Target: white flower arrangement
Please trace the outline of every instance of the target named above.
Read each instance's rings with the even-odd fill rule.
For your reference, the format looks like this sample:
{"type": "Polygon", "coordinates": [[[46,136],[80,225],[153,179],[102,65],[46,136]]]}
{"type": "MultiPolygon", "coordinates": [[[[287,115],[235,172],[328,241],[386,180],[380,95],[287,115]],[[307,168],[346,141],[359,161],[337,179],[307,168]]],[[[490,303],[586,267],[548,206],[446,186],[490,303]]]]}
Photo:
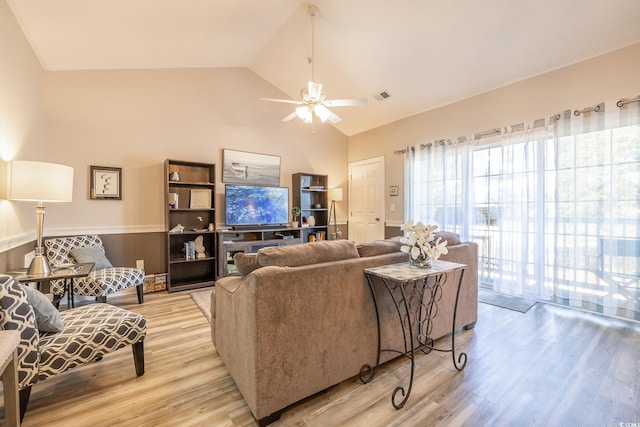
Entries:
{"type": "Polygon", "coordinates": [[[401,239],[402,246],[401,250],[410,254],[412,262],[423,263],[430,267],[429,259],[437,260],[441,255],[449,253],[446,246],[448,242],[440,237],[436,239],[433,233],[438,229],[438,225],[425,225],[421,222],[414,223],[411,219],[401,226],[401,229],[409,234],[401,239]]]}

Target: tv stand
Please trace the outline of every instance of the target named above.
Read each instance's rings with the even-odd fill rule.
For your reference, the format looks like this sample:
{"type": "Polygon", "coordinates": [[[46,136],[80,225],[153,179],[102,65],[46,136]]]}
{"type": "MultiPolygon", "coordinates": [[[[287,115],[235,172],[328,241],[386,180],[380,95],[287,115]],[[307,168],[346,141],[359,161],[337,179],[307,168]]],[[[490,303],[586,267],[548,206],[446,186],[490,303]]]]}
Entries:
{"type": "Polygon", "coordinates": [[[281,229],[286,228],[286,225],[280,224],[276,224],[278,225],[236,225],[232,226],[232,230],[237,231],[244,231],[248,230],[253,231],[258,230],[262,230],[281,229]]]}
{"type": "Polygon", "coordinates": [[[217,230],[218,238],[218,249],[219,259],[218,270],[219,278],[238,274],[233,259],[234,255],[239,252],[246,253],[254,253],[264,247],[303,244],[301,228],[293,228],[282,226],[275,227],[271,226],[263,227],[242,227],[235,226],[231,229],[221,229],[217,230]]]}

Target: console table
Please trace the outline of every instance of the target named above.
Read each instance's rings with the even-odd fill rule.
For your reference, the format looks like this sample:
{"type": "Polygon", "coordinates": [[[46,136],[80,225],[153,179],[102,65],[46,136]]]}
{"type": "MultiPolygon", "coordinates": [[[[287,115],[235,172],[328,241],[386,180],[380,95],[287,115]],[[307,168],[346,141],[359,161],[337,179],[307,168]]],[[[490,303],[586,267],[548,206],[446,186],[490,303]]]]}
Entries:
{"type": "Polygon", "coordinates": [[[411,368],[409,382],[407,389],[401,386],[396,387],[392,394],[392,404],[397,409],[402,409],[409,397],[413,384],[415,364],[415,352],[420,351],[427,353],[433,351],[451,352],[454,366],[459,372],[466,366],[467,356],[463,351],[456,359],[455,342],[456,315],[461,283],[466,265],[444,261],[435,261],[430,269],[419,269],[411,267],[408,262],[365,269],[364,272],[372,295],[376,314],[378,347],[376,363],[374,368],[367,364],[363,365],[360,371],[360,380],[365,384],[373,380],[379,366],[381,353],[389,351],[406,356],[411,360],[411,368]],[[451,336],[451,349],[436,348],[430,335],[434,319],[438,312],[438,303],[442,296],[442,288],[456,271],[460,272],[457,285],[451,336]],[[374,287],[374,281],[381,281],[394,302],[404,339],[404,349],[381,349],[380,316],[377,297],[374,287]],[[396,397],[399,391],[404,398],[397,404],[396,397]]]}

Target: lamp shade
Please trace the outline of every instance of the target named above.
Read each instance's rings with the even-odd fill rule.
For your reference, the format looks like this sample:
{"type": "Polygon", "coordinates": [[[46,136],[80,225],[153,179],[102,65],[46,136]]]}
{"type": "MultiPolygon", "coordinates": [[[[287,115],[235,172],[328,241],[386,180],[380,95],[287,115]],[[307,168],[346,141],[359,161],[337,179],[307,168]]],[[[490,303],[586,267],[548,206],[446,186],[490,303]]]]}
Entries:
{"type": "Polygon", "coordinates": [[[60,202],[70,202],[72,199],[73,185],[73,168],[65,165],[42,162],[14,160],[9,163],[7,169],[7,199],[21,201],[60,202]]]}
{"type": "Polygon", "coordinates": [[[332,201],[342,201],[343,199],[342,188],[332,188],[328,190],[328,199],[332,201]]]}

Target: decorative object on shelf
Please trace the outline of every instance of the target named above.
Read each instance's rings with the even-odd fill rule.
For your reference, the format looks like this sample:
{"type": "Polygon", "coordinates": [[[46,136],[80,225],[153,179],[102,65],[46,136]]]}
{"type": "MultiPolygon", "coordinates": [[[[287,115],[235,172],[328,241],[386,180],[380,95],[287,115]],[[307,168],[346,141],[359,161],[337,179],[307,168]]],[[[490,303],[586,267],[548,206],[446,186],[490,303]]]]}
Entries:
{"type": "Polygon", "coordinates": [[[184,242],[184,246],[185,258],[187,260],[192,260],[196,259],[196,245],[195,241],[186,241],[188,242],[184,242]]]}
{"type": "Polygon", "coordinates": [[[314,234],[310,234],[309,236],[309,240],[307,241],[311,242],[315,242],[316,240],[316,235],[314,234]]]}
{"type": "Polygon", "coordinates": [[[433,260],[437,260],[442,254],[447,254],[448,250],[446,246],[448,242],[440,237],[436,239],[433,233],[438,229],[438,225],[425,225],[420,221],[414,224],[414,220],[410,219],[401,226],[401,230],[410,233],[401,239],[402,246],[401,251],[409,253],[410,265],[415,268],[431,268],[433,260]]]}
{"type": "Polygon", "coordinates": [[[181,233],[184,231],[185,227],[180,224],[178,224],[169,231],[172,233],[181,233]]]}
{"type": "Polygon", "coordinates": [[[210,189],[190,189],[190,209],[211,209],[211,195],[212,193],[210,189]]]}
{"type": "Polygon", "coordinates": [[[180,176],[178,171],[174,171],[169,174],[169,181],[174,182],[179,182],[180,180],[180,176]]]}
{"type": "Polygon", "coordinates": [[[268,186],[280,186],[280,156],[261,154],[224,149],[223,152],[223,172],[222,177],[224,183],[251,184],[256,184],[268,186]]]}
{"type": "Polygon", "coordinates": [[[46,276],[50,274],[51,270],[44,252],[43,241],[44,218],[45,210],[42,202],[71,202],[73,189],[73,168],[65,165],[50,163],[14,160],[7,163],[6,188],[8,200],[23,201],[36,201],[36,240],[35,255],[28,269],[28,274],[32,276],[46,276]]]}
{"type": "Polygon", "coordinates": [[[215,227],[214,223],[209,223],[208,227],[208,231],[212,232],[215,231],[215,227]]]}
{"type": "Polygon", "coordinates": [[[103,200],[122,200],[122,169],[114,167],[90,166],[90,199],[103,200]]]}
{"type": "Polygon", "coordinates": [[[203,236],[197,236],[195,240],[195,258],[197,259],[201,259],[206,258],[205,249],[203,242],[203,236]]]}
{"type": "Polygon", "coordinates": [[[316,223],[315,217],[313,215],[309,215],[307,218],[307,223],[310,227],[314,227],[316,223]]]}
{"type": "Polygon", "coordinates": [[[321,209],[322,207],[323,206],[319,203],[316,203],[314,206],[315,209],[321,209]]]}
{"type": "Polygon", "coordinates": [[[178,202],[179,198],[178,197],[178,193],[169,193],[168,196],[169,203],[169,207],[172,209],[177,209],[178,207],[178,202]]]}
{"type": "Polygon", "coordinates": [[[298,227],[298,223],[297,219],[301,212],[300,208],[296,206],[291,209],[292,219],[291,225],[293,228],[297,228],[298,227]]]}
{"type": "Polygon", "coordinates": [[[330,212],[329,217],[331,221],[331,213],[333,213],[333,226],[334,230],[329,236],[329,240],[337,240],[341,233],[337,228],[336,212],[336,208],[335,203],[343,200],[342,188],[337,187],[329,189],[328,193],[328,197],[331,202],[330,212]]]}

